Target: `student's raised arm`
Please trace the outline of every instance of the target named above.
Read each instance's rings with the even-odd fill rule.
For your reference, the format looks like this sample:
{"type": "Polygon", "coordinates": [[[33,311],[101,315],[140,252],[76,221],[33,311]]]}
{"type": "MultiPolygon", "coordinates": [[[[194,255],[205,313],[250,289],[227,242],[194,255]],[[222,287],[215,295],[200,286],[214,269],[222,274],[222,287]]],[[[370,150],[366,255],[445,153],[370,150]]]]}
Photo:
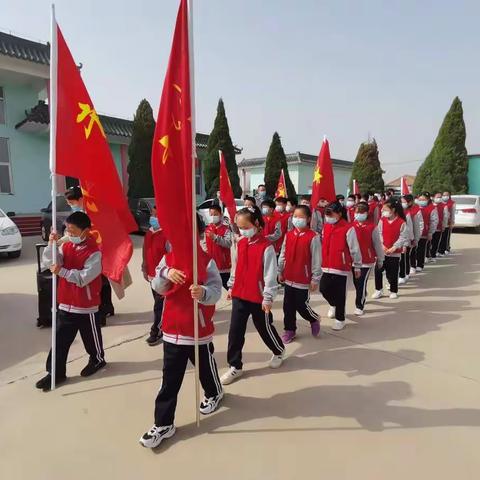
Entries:
{"type": "Polygon", "coordinates": [[[267,238],[270,242],[274,243],[275,242],[281,237],[282,233],[281,228],[281,224],[279,220],[275,225],[275,229],[273,233],[264,237],[267,238]]]}

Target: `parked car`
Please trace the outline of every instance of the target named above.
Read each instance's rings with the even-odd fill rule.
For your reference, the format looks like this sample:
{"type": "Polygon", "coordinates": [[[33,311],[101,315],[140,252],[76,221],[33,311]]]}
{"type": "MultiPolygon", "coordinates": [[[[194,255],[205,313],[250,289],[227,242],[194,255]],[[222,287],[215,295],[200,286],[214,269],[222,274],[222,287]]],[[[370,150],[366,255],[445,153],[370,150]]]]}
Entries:
{"type": "MultiPolygon", "coordinates": [[[[72,213],[72,211],[65,198],[63,195],[58,195],[56,200],[57,216],[57,232],[63,235],[65,228],[65,221],[68,216],[72,213]]],[[[52,202],[50,202],[47,207],[41,209],[42,214],[41,227],[41,235],[43,240],[48,242],[49,235],[51,230],[52,222],[52,202]]]]}
{"type": "MultiPolygon", "coordinates": [[[[197,211],[201,216],[206,225],[209,223],[209,209],[214,203],[218,203],[218,199],[207,199],[197,206],[197,211]]],[[[241,199],[235,199],[236,207],[237,211],[244,207],[244,201],[241,199]]],[[[224,209],[224,216],[230,219],[227,209],[224,209]]]]}
{"type": "Polygon", "coordinates": [[[452,200],[456,202],[455,209],[455,227],[465,227],[480,229],[480,196],[476,195],[452,195],[452,200]]]}
{"type": "Polygon", "coordinates": [[[132,213],[136,221],[140,232],[146,232],[150,227],[149,219],[150,219],[152,209],[155,204],[155,198],[139,198],[137,199],[129,199],[129,206],[132,213]]]}
{"type": "MultiPolygon", "coordinates": [[[[6,253],[11,258],[16,258],[20,257],[22,248],[22,238],[19,230],[15,223],[11,219],[4,211],[0,209],[0,253],[6,253]]],[[[9,216],[15,216],[11,212],[9,216]]]]}

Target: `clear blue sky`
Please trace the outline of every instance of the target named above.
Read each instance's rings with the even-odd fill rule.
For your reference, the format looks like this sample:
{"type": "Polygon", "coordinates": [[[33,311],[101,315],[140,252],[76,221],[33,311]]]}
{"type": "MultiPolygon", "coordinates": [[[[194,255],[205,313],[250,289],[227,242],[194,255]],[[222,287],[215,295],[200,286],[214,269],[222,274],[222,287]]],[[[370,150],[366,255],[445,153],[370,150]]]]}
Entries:
{"type": "MultiPolygon", "coordinates": [[[[428,154],[443,118],[456,94],[463,102],[467,134],[467,147],[470,153],[480,153],[480,64],[478,57],[480,46],[480,1],[405,0],[195,0],[195,39],[197,130],[208,134],[212,128],[218,97],[223,96],[233,141],[243,147],[245,157],[266,155],[274,130],[279,131],[286,152],[299,151],[317,154],[323,134],[330,138],[332,157],[354,160],[359,144],[370,134],[377,139],[387,181],[400,174],[415,173],[420,160],[428,154]]],[[[98,112],[131,118],[140,100],[145,97],[151,102],[156,116],[178,3],[177,0],[99,0],[61,1],[56,2],[58,20],[76,61],[84,63],[83,76],[98,112]]],[[[49,2],[42,0],[0,0],[0,29],[44,41],[49,39],[49,2]]]]}

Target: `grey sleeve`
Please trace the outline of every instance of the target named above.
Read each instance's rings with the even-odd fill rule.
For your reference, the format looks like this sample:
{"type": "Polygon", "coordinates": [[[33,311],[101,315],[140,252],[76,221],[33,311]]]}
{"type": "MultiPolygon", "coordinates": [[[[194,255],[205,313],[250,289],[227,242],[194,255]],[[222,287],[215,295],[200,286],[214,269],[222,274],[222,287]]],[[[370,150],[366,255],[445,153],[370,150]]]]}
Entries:
{"type": "Polygon", "coordinates": [[[410,245],[410,242],[414,240],[415,236],[414,235],[414,230],[413,221],[411,215],[407,215],[406,217],[406,221],[408,232],[408,239],[405,245],[407,247],[411,246],[410,245]]]}
{"type": "Polygon", "coordinates": [[[372,234],[372,241],[374,249],[376,254],[377,260],[377,264],[383,264],[385,258],[385,254],[383,249],[383,245],[382,241],[378,227],[377,227],[373,229],[372,234]]]}
{"type": "Polygon", "coordinates": [[[436,230],[439,222],[438,210],[436,209],[434,210],[433,210],[430,216],[429,235],[433,235],[433,232],[434,234],[436,230]]]}
{"type": "MultiPolygon", "coordinates": [[[[48,243],[47,247],[43,250],[41,262],[41,266],[42,270],[48,269],[53,263],[52,257],[53,255],[53,249],[52,244],[48,243]]],[[[57,265],[63,265],[63,253],[62,244],[57,247],[57,265]]]]}
{"type": "Polygon", "coordinates": [[[271,234],[265,237],[271,242],[275,242],[280,238],[282,233],[281,230],[281,225],[280,221],[278,221],[275,226],[275,228],[274,233],[271,234]]]}
{"type": "Polygon", "coordinates": [[[317,210],[314,210],[312,214],[311,225],[311,229],[316,232],[316,233],[321,235],[323,228],[323,221],[321,213],[317,210]]]}
{"type": "Polygon", "coordinates": [[[414,231],[415,241],[418,242],[420,238],[423,231],[424,225],[423,216],[420,211],[415,215],[413,224],[414,226],[414,231]]]}
{"type": "Polygon", "coordinates": [[[198,302],[204,305],[215,305],[219,301],[221,297],[222,285],[222,281],[216,263],[211,259],[207,266],[207,281],[201,286],[204,290],[204,294],[203,298],[198,302]]]}
{"type": "Polygon", "coordinates": [[[230,229],[227,229],[224,235],[223,236],[219,235],[215,235],[214,239],[215,243],[216,243],[222,247],[227,248],[231,248],[232,242],[232,233],[230,229]]]}
{"type": "Polygon", "coordinates": [[[456,207],[456,203],[453,203],[452,208],[451,206],[451,211],[449,221],[449,225],[452,226],[454,225],[455,221],[456,207]]]}
{"type": "Polygon", "coordinates": [[[264,279],[263,302],[264,304],[271,305],[277,293],[278,288],[277,277],[277,261],[275,252],[274,247],[271,245],[265,249],[264,256],[264,279]]]}
{"type": "Polygon", "coordinates": [[[353,262],[354,268],[361,268],[362,264],[362,260],[361,253],[357,237],[355,231],[355,230],[352,226],[347,233],[347,242],[353,262]]]}
{"type": "Polygon", "coordinates": [[[444,208],[443,214],[444,212],[443,219],[443,227],[444,229],[448,227],[449,223],[449,212],[448,208],[444,208]]]}
{"type": "Polygon", "coordinates": [[[378,224],[380,217],[380,209],[377,204],[377,206],[374,210],[374,219],[373,217],[374,224],[378,224]]]}
{"type": "Polygon", "coordinates": [[[278,260],[278,274],[280,274],[283,272],[285,265],[285,259],[286,239],[286,235],[283,241],[281,251],[278,260]]]}
{"type": "Polygon", "coordinates": [[[311,241],[310,247],[312,260],[311,267],[312,275],[311,282],[316,284],[320,283],[320,279],[322,274],[321,266],[322,262],[322,248],[319,234],[318,236],[317,234],[311,241]]]}
{"type": "Polygon", "coordinates": [[[172,282],[167,278],[168,270],[168,266],[167,268],[165,257],[163,257],[157,267],[156,266],[155,276],[150,283],[152,289],[157,293],[161,295],[165,295],[172,287],[172,282]]]}
{"type": "Polygon", "coordinates": [[[237,248],[238,241],[237,237],[234,237],[232,242],[231,253],[231,264],[230,277],[227,283],[227,285],[230,289],[233,287],[235,279],[235,273],[237,261],[238,252],[237,248]]]}
{"type": "Polygon", "coordinates": [[[398,238],[395,243],[394,241],[393,247],[398,248],[402,248],[408,244],[409,238],[409,230],[406,222],[404,222],[401,227],[400,229],[400,233],[398,238]]]}
{"type": "Polygon", "coordinates": [[[101,252],[98,251],[91,254],[84,263],[84,268],[81,270],[60,268],[59,276],[79,287],[84,287],[96,278],[102,273],[101,252]]]}
{"type": "Polygon", "coordinates": [[[288,220],[287,231],[291,231],[294,227],[293,226],[293,222],[292,220],[293,216],[290,216],[288,220]]]}

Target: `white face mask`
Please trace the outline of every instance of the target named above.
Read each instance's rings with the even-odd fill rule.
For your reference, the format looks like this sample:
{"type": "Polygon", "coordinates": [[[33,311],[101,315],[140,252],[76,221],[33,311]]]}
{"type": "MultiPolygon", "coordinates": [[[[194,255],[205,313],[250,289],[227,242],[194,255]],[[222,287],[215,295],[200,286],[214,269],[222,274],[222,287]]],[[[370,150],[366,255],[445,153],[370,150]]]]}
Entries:
{"type": "Polygon", "coordinates": [[[220,222],[220,216],[216,215],[212,215],[211,217],[210,215],[210,223],[212,224],[216,224],[220,222]]]}
{"type": "Polygon", "coordinates": [[[392,213],[388,211],[384,210],[382,212],[382,217],[386,218],[390,218],[392,217],[392,213]]]}
{"type": "Polygon", "coordinates": [[[404,210],[407,209],[408,209],[408,203],[404,202],[402,202],[402,206],[404,210]]]}
{"type": "Polygon", "coordinates": [[[362,222],[366,221],[368,217],[368,213],[356,213],[355,216],[354,215],[356,221],[362,222]]]}
{"type": "Polygon", "coordinates": [[[346,205],[349,208],[353,207],[355,205],[355,201],[351,200],[347,200],[346,205]]]}
{"type": "Polygon", "coordinates": [[[285,209],[282,205],[278,205],[275,207],[275,211],[280,212],[280,213],[285,211],[285,209]]]}
{"type": "Polygon", "coordinates": [[[293,217],[292,220],[292,222],[293,226],[299,229],[302,229],[306,227],[307,225],[307,220],[304,218],[297,217],[293,217]]]}
{"type": "Polygon", "coordinates": [[[68,237],[68,239],[71,243],[78,244],[82,243],[85,239],[80,235],[81,236],[74,236],[69,234],[68,237]]]}
{"type": "Polygon", "coordinates": [[[262,213],[263,215],[267,215],[270,214],[270,208],[268,207],[262,207],[262,213]]]}
{"type": "Polygon", "coordinates": [[[325,216],[325,222],[329,224],[334,224],[338,222],[338,218],[330,216],[325,216]]]}
{"type": "Polygon", "coordinates": [[[293,207],[292,207],[288,205],[287,204],[286,210],[287,212],[291,212],[293,209],[293,207]]]}
{"type": "Polygon", "coordinates": [[[246,238],[250,238],[254,236],[256,232],[256,231],[255,227],[253,227],[249,229],[239,229],[240,235],[241,235],[246,238]]]}
{"type": "Polygon", "coordinates": [[[435,197],[433,201],[434,201],[435,204],[440,204],[442,202],[442,198],[440,197],[435,197]]]}
{"type": "Polygon", "coordinates": [[[442,196],[442,201],[446,203],[451,198],[448,196],[442,196]]]}

